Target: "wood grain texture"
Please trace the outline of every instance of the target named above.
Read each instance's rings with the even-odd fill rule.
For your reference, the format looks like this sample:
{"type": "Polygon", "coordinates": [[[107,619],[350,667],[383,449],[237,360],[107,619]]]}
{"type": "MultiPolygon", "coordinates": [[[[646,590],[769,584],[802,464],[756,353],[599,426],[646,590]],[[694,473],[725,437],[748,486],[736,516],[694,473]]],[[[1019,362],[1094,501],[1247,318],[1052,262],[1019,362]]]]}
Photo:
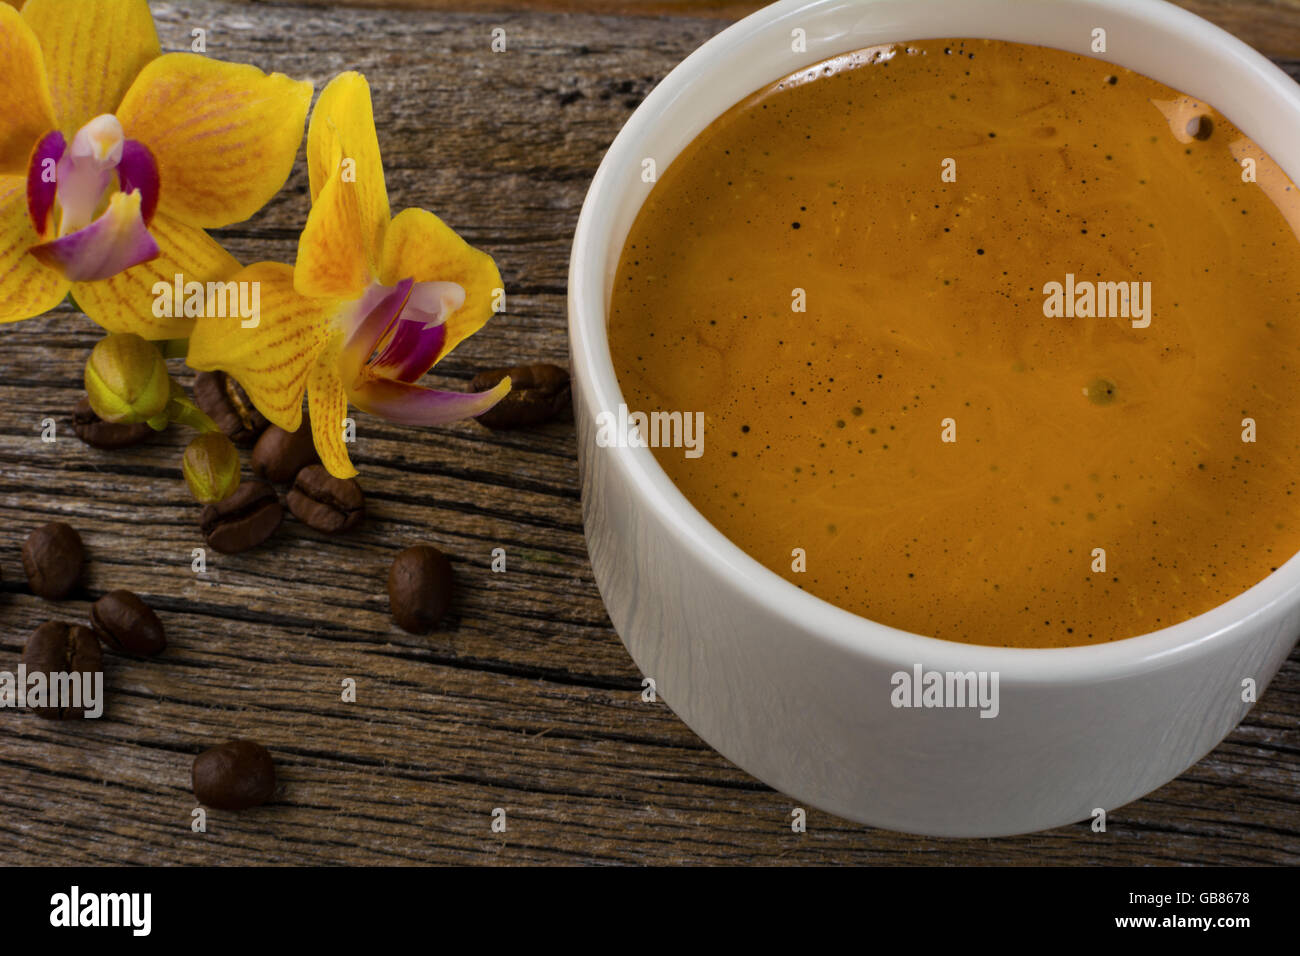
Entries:
{"type": "MultiPolygon", "coordinates": [[[[335,7],[345,6],[445,11],[514,12],[526,10],[633,16],[659,16],[663,15],[705,17],[735,20],[767,5],[755,0],[233,0],[239,3],[259,4],[274,3],[305,3],[316,6],[335,7]]],[[[1300,54],[1300,0],[1172,0],[1177,4],[1217,24],[1271,57],[1294,57],[1300,54]]]]}
{"type": "MultiPolygon", "coordinates": [[[[177,428],[130,452],[97,453],[72,437],[69,417],[97,328],[66,306],[49,316],[0,329],[0,669],[15,667],[27,635],[44,619],[85,620],[91,600],[114,587],[137,590],[164,618],[172,646],[156,661],[108,660],[109,710],[102,720],[58,725],[0,710],[0,863],[747,863],[1300,863],[1300,655],[1293,655],[1259,704],[1226,742],[1175,782],[1112,814],[1105,835],[1082,824],[1009,840],[938,840],[881,832],[811,811],[807,834],[790,832],[791,801],[747,776],[696,738],[663,704],[640,701],[640,677],[608,623],[585,556],[572,424],[559,421],[530,432],[493,434],[473,423],[413,430],[359,414],[355,455],[370,512],[360,532],[328,539],[289,518],[269,546],[239,557],[211,556],[207,574],[191,573],[197,511],[178,474],[185,434],[177,428]],[[282,781],[274,804],[245,814],[211,812],[208,834],[190,833],[189,767],[196,752],[231,736],[253,736],[273,751],[282,781]],[[430,638],[406,636],[390,620],[383,583],[393,554],[413,542],[430,542],[451,555],[460,592],[447,626],[430,638]],[[90,554],[85,584],[73,599],[53,606],[28,592],[17,556],[27,531],[55,517],[80,528],[90,554]],[[59,420],[60,440],[47,445],[38,438],[44,417],[59,420]],[[490,571],[492,548],[508,549],[508,573],[490,571]],[[493,835],[490,812],[506,808],[509,831],[493,835]],[[340,701],[342,680],[357,680],[357,703],[340,701]]],[[[209,53],[322,83],[340,69],[362,69],[371,81],[393,205],[431,208],[499,261],[511,307],[440,366],[432,382],[462,389],[477,368],[523,361],[567,362],[564,298],[569,240],[591,174],[618,127],[657,79],[724,24],[715,19],[510,13],[511,52],[493,56],[486,39],[501,15],[309,8],[193,1],[153,4],[166,49],[186,47],[192,26],[208,28],[209,53]]],[[[300,163],[284,193],[252,221],[221,234],[239,258],[291,260],[307,206],[305,171],[300,163]]]]}

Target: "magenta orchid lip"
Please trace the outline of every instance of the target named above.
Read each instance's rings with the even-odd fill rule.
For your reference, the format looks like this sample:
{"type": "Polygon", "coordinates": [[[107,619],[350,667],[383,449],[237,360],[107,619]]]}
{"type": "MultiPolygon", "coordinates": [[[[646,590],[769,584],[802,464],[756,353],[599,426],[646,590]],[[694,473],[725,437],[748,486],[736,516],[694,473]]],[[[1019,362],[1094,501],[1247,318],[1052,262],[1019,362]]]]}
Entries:
{"type": "Polygon", "coordinates": [[[31,254],[72,281],[87,282],[106,279],[158,257],[161,250],[147,228],[158,205],[160,183],[157,162],[148,148],[138,141],[125,138],[120,122],[110,114],[105,114],[83,125],[69,145],[57,129],[46,135],[34,149],[28,173],[28,204],[32,222],[38,236],[45,233],[53,216],[56,238],[32,247],[31,254]]]}

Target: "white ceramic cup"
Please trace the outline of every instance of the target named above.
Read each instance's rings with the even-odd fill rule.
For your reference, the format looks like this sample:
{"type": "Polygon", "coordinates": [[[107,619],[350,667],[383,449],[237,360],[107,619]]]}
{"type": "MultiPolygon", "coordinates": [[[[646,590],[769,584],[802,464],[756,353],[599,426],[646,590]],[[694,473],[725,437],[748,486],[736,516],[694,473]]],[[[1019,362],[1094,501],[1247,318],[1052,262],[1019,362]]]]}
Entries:
{"type": "Polygon", "coordinates": [[[1063,649],[994,648],[941,641],[873,623],[802,591],[742,552],[694,509],[643,447],[598,447],[596,416],[623,403],[607,342],[607,309],[621,248],[650,186],[642,181],[643,160],[653,157],[660,173],[711,121],[747,94],[801,68],[848,51],[883,43],[946,37],[992,38],[1054,47],[1115,62],[1214,104],[1295,178],[1300,178],[1300,87],[1258,53],[1203,19],[1156,0],[783,0],[725,30],[681,63],[645,100],[614,141],[594,178],[576,230],[570,267],[569,314],[585,527],[595,578],[615,628],[658,694],[696,733],[734,763],[798,802],[874,826],[932,835],[995,836],[1040,830],[1110,812],[1174,778],[1218,744],[1247,713],[1243,681],[1263,691],[1300,633],[1300,556],[1237,598],[1182,624],[1115,643],[1063,649]],[[999,714],[990,720],[971,708],[897,708],[891,702],[894,675],[920,666],[933,671],[998,674],[999,714]],[[1106,30],[1107,52],[1091,55],[1094,28],[1106,30]],[[794,30],[805,31],[806,51],[792,52],[794,30]]]}

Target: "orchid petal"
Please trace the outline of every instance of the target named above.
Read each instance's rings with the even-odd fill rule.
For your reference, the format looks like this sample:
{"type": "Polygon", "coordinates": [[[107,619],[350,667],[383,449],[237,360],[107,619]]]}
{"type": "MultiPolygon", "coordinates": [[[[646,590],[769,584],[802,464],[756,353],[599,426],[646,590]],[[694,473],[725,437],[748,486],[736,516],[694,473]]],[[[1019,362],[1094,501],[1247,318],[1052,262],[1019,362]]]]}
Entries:
{"type": "Polygon", "coordinates": [[[485,324],[493,314],[496,297],[502,286],[500,274],[491,257],[473,248],[432,213],[416,209],[406,209],[394,219],[386,232],[379,276],[379,282],[390,285],[402,278],[411,277],[418,283],[447,282],[460,286],[465,296],[464,303],[446,318],[446,337],[439,352],[430,363],[429,368],[485,324]]]}
{"type": "Polygon", "coordinates": [[[161,52],[147,0],[27,0],[21,15],[39,40],[48,74],[55,124],[69,136],[94,116],[114,112],[137,74],[161,52]]]}
{"type": "Polygon", "coordinates": [[[231,281],[257,283],[260,301],[259,323],[253,328],[244,328],[238,318],[200,317],[195,321],[186,362],[198,371],[225,371],[239,382],[255,405],[270,422],[288,431],[296,431],[301,423],[303,391],[322,352],[334,339],[340,339],[334,319],[342,303],[330,300],[314,300],[298,295],[294,290],[291,266],[263,261],[248,267],[231,277],[231,281]]]}
{"type": "Polygon", "coordinates": [[[121,191],[128,192],[139,190],[142,198],[142,214],[146,224],[151,223],[157,208],[160,192],[160,177],[157,163],[151,151],[141,143],[135,140],[127,139],[123,145],[123,153],[117,170],[121,191]]]}
{"type": "Polygon", "coordinates": [[[342,335],[336,335],[330,341],[312,366],[307,384],[308,398],[308,409],[316,451],[326,469],[336,478],[345,479],[355,477],[357,472],[351,461],[343,435],[343,425],[348,409],[348,394],[337,372],[342,344],[342,335]]]}
{"type": "Polygon", "coordinates": [[[59,271],[72,282],[89,282],[106,279],[129,268],[157,257],[160,250],[144,223],[141,213],[141,198],[139,193],[119,193],[114,194],[105,213],[89,225],[70,234],[33,247],[30,252],[44,264],[59,271]]]}
{"type": "Polygon", "coordinates": [[[333,78],[323,91],[313,111],[307,137],[307,157],[312,203],[316,205],[329,180],[342,174],[345,160],[351,173],[348,184],[356,197],[357,218],[364,250],[371,258],[372,271],[377,269],[384,231],[388,226],[391,214],[374,120],[370,88],[364,76],[354,72],[345,72],[333,78]]]}
{"type": "Polygon", "coordinates": [[[44,266],[27,252],[40,239],[34,230],[27,210],[25,180],[19,176],[0,176],[0,323],[22,320],[44,313],[58,305],[67,295],[69,284],[62,276],[44,266]]]}
{"type": "Polygon", "coordinates": [[[31,220],[38,235],[43,236],[49,224],[50,213],[54,206],[57,192],[57,176],[48,176],[48,169],[56,169],[66,150],[66,141],[62,133],[56,130],[49,133],[39,142],[33,151],[29,166],[27,184],[28,209],[31,220]]]}
{"type": "Polygon", "coordinates": [[[441,425],[480,415],[492,408],[511,390],[511,380],[507,377],[490,390],[477,393],[464,393],[440,391],[390,379],[367,376],[361,384],[351,389],[349,394],[354,404],[363,410],[397,423],[411,425],[441,425]]]}
{"type": "Polygon", "coordinates": [[[371,261],[378,256],[363,228],[356,186],[337,176],[330,179],[312,205],[306,224],[300,236],[295,271],[295,289],[306,296],[351,299],[360,296],[371,283],[373,272],[371,261]]]}
{"type": "Polygon", "coordinates": [[[18,12],[12,8],[0,7],[0,174],[17,174],[26,169],[33,144],[56,125],[44,60],[38,39],[18,12]]]}
{"type": "Polygon", "coordinates": [[[311,83],[295,81],[281,74],[266,74],[252,66],[222,62],[191,53],[167,53],[145,66],[127,92],[117,113],[130,137],[149,145],[166,186],[159,209],[188,224],[213,229],[246,220],[264,206],[287,181],[301,143],[312,92],[311,83]]]}
{"type": "Polygon", "coordinates": [[[72,290],[77,304],[91,319],[110,332],[131,332],[151,340],[182,339],[188,337],[194,323],[194,317],[186,317],[181,306],[176,304],[169,315],[156,309],[158,284],[173,287],[178,276],[184,281],[208,282],[226,280],[240,269],[240,264],[200,228],[185,225],[159,212],[150,225],[150,231],[161,250],[158,257],[99,282],[76,284],[72,290]]]}

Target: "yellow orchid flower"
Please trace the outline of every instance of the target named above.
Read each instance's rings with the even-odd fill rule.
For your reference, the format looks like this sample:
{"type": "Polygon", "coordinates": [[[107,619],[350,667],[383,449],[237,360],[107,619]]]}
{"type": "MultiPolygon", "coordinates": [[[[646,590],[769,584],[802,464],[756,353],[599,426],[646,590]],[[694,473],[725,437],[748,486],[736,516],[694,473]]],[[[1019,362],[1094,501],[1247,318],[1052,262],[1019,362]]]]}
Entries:
{"type": "Polygon", "coordinates": [[[240,266],[205,230],[246,220],[262,207],[287,181],[301,140],[312,93],[311,84],[190,53],[162,54],[146,0],[28,0],[20,12],[0,3],[0,323],[25,319],[52,309],[71,291],[81,309],[105,329],[156,339],[186,338],[193,319],[154,315],[155,284],[172,284],[177,276],[203,283],[225,279],[240,266]]]}
{"type": "Polygon", "coordinates": [[[403,424],[443,424],[483,414],[510,391],[510,379],[482,393],[441,392],[414,384],[439,360],[489,320],[501,279],[492,257],[473,249],[432,213],[410,208],[391,218],[369,87],[363,76],[348,72],[333,79],[322,93],[310,120],[307,149],[312,208],[300,239],[296,267],[266,262],[250,266],[233,276],[234,282],[255,283],[260,290],[260,322],[252,329],[224,319],[198,318],[190,342],[187,364],[200,371],[223,371],[235,378],[268,421],[293,432],[300,426],[305,391],[316,450],[330,473],[342,479],[356,475],[342,436],[349,400],[360,409],[403,424]]]}

